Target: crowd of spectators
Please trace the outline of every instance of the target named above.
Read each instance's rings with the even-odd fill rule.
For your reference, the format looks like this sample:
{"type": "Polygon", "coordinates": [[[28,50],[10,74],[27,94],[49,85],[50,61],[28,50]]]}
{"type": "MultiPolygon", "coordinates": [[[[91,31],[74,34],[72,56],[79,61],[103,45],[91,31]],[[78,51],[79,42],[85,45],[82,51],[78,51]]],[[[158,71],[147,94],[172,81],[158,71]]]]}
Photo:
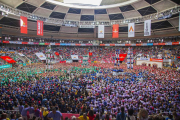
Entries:
{"type": "Polygon", "coordinates": [[[170,120],[173,114],[168,114],[174,112],[174,117],[179,116],[179,114],[175,114],[180,111],[180,89],[179,74],[177,71],[166,69],[157,69],[145,66],[134,66],[133,70],[127,69],[126,64],[116,68],[113,64],[91,64],[88,66],[80,67],[80,64],[55,64],[51,70],[46,70],[44,66],[35,66],[32,71],[28,67],[15,71],[4,70],[0,73],[9,75],[12,71],[12,77],[15,73],[17,81],[13,81],[13,77],[8,78],[1,84],[0,97],[0,106],[1,110],[18,110],[24,120],[25,119],[33,116],[37,119],[42,118],[47,119],[44,117],[51,118],[56,120],[62,116],[62,113],[77,113],[82,115],[77,119],[84,120],[87,115],[90,120],[93,112],[97,118],[107,120],[114,119],[121,120],[120,118],[128,117],[132,120],[137,117],[140,120],[152,119],[157,120],[162,118],[162,116],[169,115],[170,120]],[[113,69],[123,69],[125,75],[113,76],[113,69]],[[22,70],[31,72],[31,74],[21,72],[22,70]],[[34,69],[39,69],[40,67],[42,71],[37,71],[34,69]],[[58,117],[53,118],[57,114],[58,117]],[[40,74],[34,74],[38,72],[40,74]],[[23,77],[27,75],[28,77],[23,77]]]}
{"type": "MultiPolygon", "coordinates": [[[[88,55],[90,51],[91,53],[92,51],[92,57],[89,59],[92,61],[102,61],[100,60],[109,61],[115,60],[117,52],[118,53],[127,53],[128,49],[128,47],[87,47],[69,47],[66,46],[62,47],[52,47],[53,52],[57,52],[61,55],[64,60],[71,59],[71,55],[78,55],[81,60],[83,57],[83,55],[88,55]]],[[[142,57],[154,58],[167,59],[175,59],[180,55],[180,51],[179,46],[173,47],[175,46],[153,46],[147,47],[140,46],[142,47],[132,47],[134,56],[140,55],[142,57]]],[[[38,58],[34,53],[41,52],[45,54],[47,50],[47,47],[35,46],[30,46],[28,47],[24,47],[8,48],[10,49],[26,55],[32,62],[37,63],[41,61],[38,58]]],[[[5,48],[1,48],[1,51],[8,51],[7,47],[5,48]]]]}

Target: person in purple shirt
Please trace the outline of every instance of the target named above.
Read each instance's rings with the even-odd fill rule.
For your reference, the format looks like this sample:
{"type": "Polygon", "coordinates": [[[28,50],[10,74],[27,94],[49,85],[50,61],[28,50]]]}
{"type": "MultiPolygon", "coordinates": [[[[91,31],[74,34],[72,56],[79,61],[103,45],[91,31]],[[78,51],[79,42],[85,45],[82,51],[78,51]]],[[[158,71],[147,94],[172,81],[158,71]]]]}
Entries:
{"type": "Polygon", "coordinates": [[[22,104],[22,102],[20,102],[20,104],[18,108],[19,108],[19,113],[21,113],[24,107],[22,104]]]}
{"type": "Polygon", "coordinates": [[[34,116],[37,118],[34,120],[38,120],[40,117],[40,109],[39,111],[37,104],[34,108],[34,116]]]}
{"type": "Polygon", "coordinates": [[[32,103],[28,110],[29,111],[29,115],[30,119],[33,119],[34,113],[34,108],[32,103]]]}
{"type": "Polygon", "coordinates": [[[27,117],[28,105],[26,104],[23,109],[21,113],[21,114],[23,118],[23,120],[27,120],[27,117]]]}
{"type": "Polygon", "coordinates": [[[54,107],[50,113],[48,114],[48,118],[53,118],[53,120],[63,120],[63,117],[60,111],[57,111],[55,107],[54,107]]]}

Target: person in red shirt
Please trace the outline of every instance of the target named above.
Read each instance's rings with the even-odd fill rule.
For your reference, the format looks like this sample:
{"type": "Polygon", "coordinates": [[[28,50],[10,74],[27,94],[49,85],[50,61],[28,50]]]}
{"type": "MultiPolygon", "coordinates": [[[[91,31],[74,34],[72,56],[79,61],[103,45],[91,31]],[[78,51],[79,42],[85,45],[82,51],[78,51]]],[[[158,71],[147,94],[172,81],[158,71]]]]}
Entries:
{"type": "Polygon", "coordinates": [[[88,114],[89,120],[94,120],[95,116],[93,110],[90,110],[88,114]]]}

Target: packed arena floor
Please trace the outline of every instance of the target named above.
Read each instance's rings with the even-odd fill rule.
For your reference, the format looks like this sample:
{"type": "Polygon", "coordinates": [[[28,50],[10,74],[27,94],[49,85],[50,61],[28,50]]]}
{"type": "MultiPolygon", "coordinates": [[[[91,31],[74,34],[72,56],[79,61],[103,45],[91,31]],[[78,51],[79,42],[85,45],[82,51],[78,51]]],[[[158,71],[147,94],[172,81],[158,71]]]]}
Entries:
{"type": "MultiPolygon", "coordinates": [[[[179,120],[180,102],[180,83],[179,79],[180,73],[177,71],[162,68],[156,68],[144,66],[134,66],[134,69],[127,69],[127,65],[123,64],[119,66],[114,66],[114,64],[96,64],[92,63],[88,66],[83,66],[79,63],[73,63],[69,64],[56,64],[51,66],[51,69],[45,69],[48,67],[44,64],[37,64],[33,66],[26,66],[26,67],[8,70],[1,70],[1,76],[3,76],[3,82],[1,82],[1,89],[0,106],[1,110],[15,110],[19,112],[24,119],[31,119],[33,113],[36,119],[42,118],[46,119],[51,117],[55,119],[49,111],[59,110],[62,117],[62,113],[68,113],[79,114],[85,116],[87,112],[88,118],[107,120],[112,119],[117,119],[122,116],[118,114],[120,112],[126,116],[128,112],[129,117],[139,118],[144,120],[149,119],[157,120],[165,118],[162,116],[168,116],[167,118],[171,119],[173,114],[174,120],[179,120]],[[123,75],[113,76],[113,69],[122,70],[124,74],[123,75]]],[[[12,116],[16,113],[11,112],[12,116]]],[[[3,117],[7,115],[4,112],[3,117]]],[[[83,118],[79,117],[78,119],[82,120],[83,118]]],[[[73,118],[77,118],[74,115],[73,118]]]]}

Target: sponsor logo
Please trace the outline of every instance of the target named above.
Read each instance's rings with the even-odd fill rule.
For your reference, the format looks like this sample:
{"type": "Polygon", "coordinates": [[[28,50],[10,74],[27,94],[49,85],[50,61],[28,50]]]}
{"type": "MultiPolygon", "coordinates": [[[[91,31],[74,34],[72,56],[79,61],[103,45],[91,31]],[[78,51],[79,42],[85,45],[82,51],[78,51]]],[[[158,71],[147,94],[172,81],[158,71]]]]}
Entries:
{"type": "Polygon", "coordinates": [[[21,23],[20,21],[21,27],[27,27],[27,26],[23,20],[21,19],[20,18],[21,23]]]}
{"type": "Polygon", "coordinates": [[[101,29],[100,34],[103,34],[103,31],[101,29]]]}
{"type": "Polygon", "coordinates": [[[113,33],[117,33],[118,32],[116,28],[113,32],[113,33]]]}
{"type": "Polygon", "coordinates": [[[12,61],[12,59],[10,58],[5,58],[6,61],[12,61]]]}
{"type": "Polygon", "coordinates": [[[42,58],[44,56],[42,55],[38,56],[42,58]]]}
{"type": "Polygon", "coordinates": [[[129,30],[129,32],[133,31],[132,32],[134,31],[132,25],[129,30]]]}

